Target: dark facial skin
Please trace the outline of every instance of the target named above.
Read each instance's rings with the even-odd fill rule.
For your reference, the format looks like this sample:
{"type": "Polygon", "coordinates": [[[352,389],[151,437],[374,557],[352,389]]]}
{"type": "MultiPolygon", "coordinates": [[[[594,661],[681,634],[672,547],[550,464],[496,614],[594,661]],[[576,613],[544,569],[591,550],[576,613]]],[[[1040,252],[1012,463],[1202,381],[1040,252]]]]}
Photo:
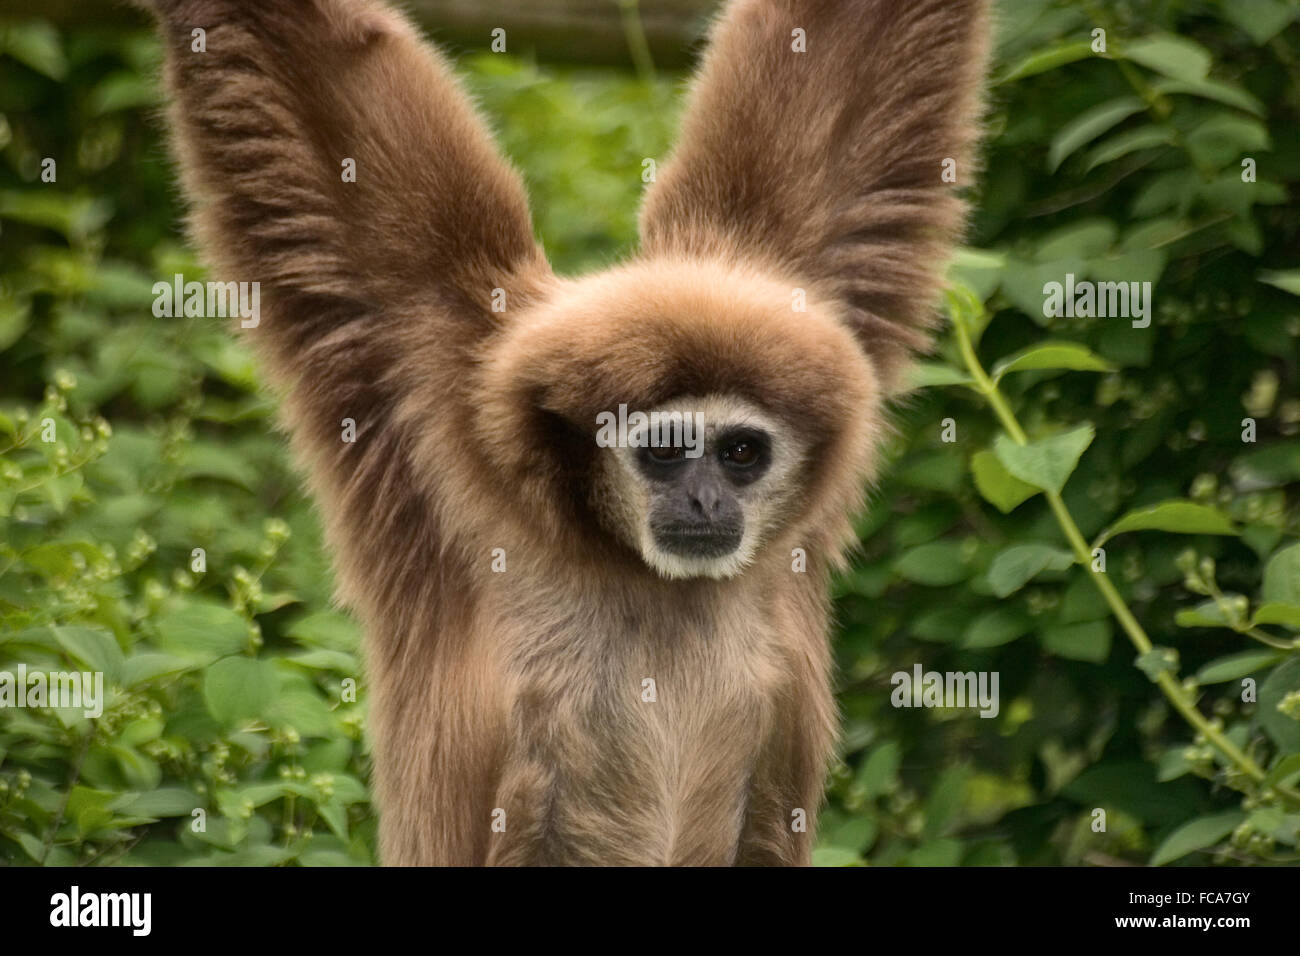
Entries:
{"type": "Polygon", "coordinates": [[[743,503],[747,489],[770,468],[771,437],[764,431],[750,427],[722,432],[706,446],[703,456],[688,459],[680,446],[640,449],[637,465],[651,484],[650,528],[658,546],[667,552],[683,557],[722,557],[738,549],[744,532],[743,503]]]}

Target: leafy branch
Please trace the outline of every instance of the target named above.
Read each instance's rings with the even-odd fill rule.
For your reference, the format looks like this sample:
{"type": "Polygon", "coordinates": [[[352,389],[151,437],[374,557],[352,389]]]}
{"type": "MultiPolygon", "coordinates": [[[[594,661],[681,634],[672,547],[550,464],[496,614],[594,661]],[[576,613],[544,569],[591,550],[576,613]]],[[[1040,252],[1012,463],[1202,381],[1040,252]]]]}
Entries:
{"type": "MultiPolygon", "coordinates": [[[[1104,370],[1105,363],[1086,349],[1071,343],[1049,343],[998,364],[990,376],[975,353],[975,339],[989,320],[982,303],[967,290],[961,289],[948,293],[958,348],[968,376],[952,375],[944,384],[962,384],[986,399],[1012,444],[999,437],[993,451],[1011,478],[1023,484],[1031,493],[1042,493],[1077,562],[1081,565],[1138,653],[1136,664],[1151,678],[1181,717],[1245,776],[1262,788],[1270,776],[1257,762],[1224,734],[1220,722],[1208,720],[1197,708],[1188,689],[1176,677],[1177,655],[1173,650],[1156,647],[1096,558],[1103,552],[1090,547],[1062,497],[1062,489],[1094,434],[1090,425],[1032,444],[999,386],[1001,377],[1009,371],[1036,368],[1104,370]]],[[[1120,520],[1099,542],[1120,531],[1162,527],[1157,523],[1120,520]]],[[[1300,807],[1300,794],[1275,782],[1271,786],[1286,801],[1300,807]]],[[[1202,506],[1180,501],[1183,513],[1202,506]]]]}

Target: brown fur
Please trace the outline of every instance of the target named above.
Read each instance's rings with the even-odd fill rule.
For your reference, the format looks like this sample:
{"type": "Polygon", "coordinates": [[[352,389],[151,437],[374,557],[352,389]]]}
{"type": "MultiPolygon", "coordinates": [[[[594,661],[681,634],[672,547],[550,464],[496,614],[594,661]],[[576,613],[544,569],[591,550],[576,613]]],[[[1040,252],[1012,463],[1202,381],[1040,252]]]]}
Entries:
{"type": "Polygon", "coordinates": [[[736,0],[717,24],[676,154],[645,201],[642,253],[627,265],[581,281],[555,278],[535,243],[520,179],[500,158],[443,60],[396,14],[369,0],[155,0],[166,40],[172,128],[199,241],[221,278],[261,281],[265,316],[256,334],[272,378],[286,389],[285,414],[324,516],[343,598],[364,624],[382,859],[389,864],[806,864],[836,721],[830,686],[826,578],[853,541],[851,527],[881,430],[882,406],[910,349],[923,344],[943,259],[960,226],[961,204],[939,177],[944,156],[967,168],[984,43],[983,0],[736,0]],[[595,414],[622,404],[645,410],[676,395],[741,394],[799,430],[813,449],[795,504],[753,567],[731,580],[664,581],[601,526],[590,504],[595,414]],[[207,53],[190,53],[192,27],[207,29],[207,53]],[[791,572],[791,549],[807,550],[808,573],[791,572]],[[808,53],[790,52],[793,28],[807,30],[808,53]],[[340,181],[343,158],[356,158],[357,183],[340,181]],[[793,288],[808,289],[807,312],[791,311],[793,288]],[[658,703],[641,702],[644,677],[657,681],[658,703]],[[357,442],[340,441],[342,418],[356,420],[357,442]],[[507,573],[491,572],[492,549],[505,549],[507,573]],[[489,310],[496,288],[507,292],[507,313],[489,310]],[[795,810],[807,812],[808,833],[790,827],[795,810]],[[495,808],[506,811],[504,833],[491,828],[495,808]]]}

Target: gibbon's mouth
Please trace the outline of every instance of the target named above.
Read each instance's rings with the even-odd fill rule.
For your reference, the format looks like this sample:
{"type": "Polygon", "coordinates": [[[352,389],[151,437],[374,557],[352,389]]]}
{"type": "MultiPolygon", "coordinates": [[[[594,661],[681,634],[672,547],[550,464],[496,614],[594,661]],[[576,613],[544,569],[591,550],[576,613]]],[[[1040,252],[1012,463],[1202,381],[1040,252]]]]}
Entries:
{"type": "Polygon", "coordinates": [[[675,524],[654,529],[655,544],[664,551],[679,557],[698,558],[719,558],[738,550],[743,537],[743,530],[740,526],[704,524],[696,525],[675,524]]]}

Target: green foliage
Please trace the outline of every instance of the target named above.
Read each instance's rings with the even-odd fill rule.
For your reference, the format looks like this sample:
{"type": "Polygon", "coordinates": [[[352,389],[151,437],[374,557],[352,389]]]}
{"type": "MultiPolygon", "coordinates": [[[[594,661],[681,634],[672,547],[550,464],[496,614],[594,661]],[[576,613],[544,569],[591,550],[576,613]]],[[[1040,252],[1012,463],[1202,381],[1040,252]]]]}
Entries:
{"type": "Polygon", "coordinates": [[[1109,862],[1286,864],[1300,860],[1300,692],[1300,513],[1299,287],[1295,275],[1299,87],[1297,8],[1263,0],[1248,13],[1238,4],[1080,4],[1006,0],[974,242],[954,263],[953,335],[913,380],[917,390],[903,412],[888,474],[863,522],[863,559],[839,582],[846,756],[835,777],[820,862],[1057,864],[1109,862]],[[896,710],[885,705],[891,675],[919,662],[926,671],[995,671],[1001,679],[1002,710],[993,720],[964,709],[896,710]],[[1051,318],[1044,315],[1045,283],[1075,280],[1153,282],[1155,306],[1149,328],[1122,318],[1051,318]],[[886,789],[865,786],[862,774],[885,751],[900,770],[886,789]],[[943,787],[965,787],[938,826],[933,806],[943,787]],[[1095,28],[1106,30],[1106,53],[1092,49],[1095,28]]]}
{"type": "MultiPolygon", "coordinates": [[[[1300,29],[1285,0],[1098,4],[1005,0],[972,244],[954,262],[953,333],[918,373],[861,530],[862,552],[836,585],[843,741],[815,858],[821,864],[1291,863],[1300,857],[1300,511],[1300,297],[1295,191],[1300,175],[1300,29]],[[1080,280],[1154,283],[1150,327],[1115,318],[1046,318],[1043,286],[1070,273],[1080,280]],[[998,673],[1000,710],[893,708],[891,675],[925,669],[998,673]],[[1093,52],[1095,27],[1106,29],[1107,53],[1093,52]]],[[[201,270],[177,232],[180,212],[155,122],[157,44],[146,33],[21,23],[0,28],[0,668],[103,672],[104,716],[92,720],[75,708],[0,708],[0,862],[348,865],[375,859],[357,626],[331,606],[331,579],[316,520],[274,427],[274,408],[243,345],[207,320],[152,317],[152,282],[201,270]],[[57,182],[40,181],[44,157],[57,159],[57,182]]],[[[675,117],[674,80],[546,69],[506,56],[475,56],[460,65],[526,178],[549,256],[565,272],[609,263],[633,239],[644,158],[664,159],[675,117]]]]}

